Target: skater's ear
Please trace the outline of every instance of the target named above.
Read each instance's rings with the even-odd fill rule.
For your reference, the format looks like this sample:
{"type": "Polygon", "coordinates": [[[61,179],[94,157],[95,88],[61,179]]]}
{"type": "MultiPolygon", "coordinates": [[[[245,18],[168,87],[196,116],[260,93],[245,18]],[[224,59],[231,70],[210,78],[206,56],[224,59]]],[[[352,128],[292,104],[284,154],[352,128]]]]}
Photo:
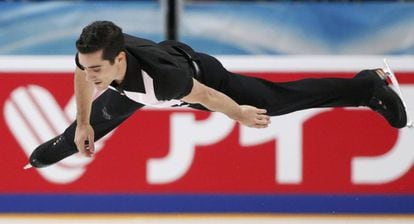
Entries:
{"type": "Polygon", "coordinates": [[[119,52],[119,54],[115,57],[115,61],[118,63],[123,62],[121,61],[126,60],[126,53],[123,51],[119,52]]]}

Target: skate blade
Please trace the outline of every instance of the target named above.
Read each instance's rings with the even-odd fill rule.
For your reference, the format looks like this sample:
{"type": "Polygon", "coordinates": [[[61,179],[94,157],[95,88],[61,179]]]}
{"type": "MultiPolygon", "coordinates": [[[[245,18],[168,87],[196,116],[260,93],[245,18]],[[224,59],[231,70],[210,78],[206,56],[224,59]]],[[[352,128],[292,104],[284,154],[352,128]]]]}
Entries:
{"type": "Polygon", "coordinates": [[[25,170],[32,168],[33,167],[30,163],[26,165],[22,168],[25,170]]]}
{"type": "Polygon", "coordinates": [[[407,105],[404,99],[400,86],[396,77],[394,73],[388,64],[386,59],[383,60],[385,67],[383,70],[387,77],[389,77],[392,84],[392,87],[396,92],[399,96],[401,100],[406,111],[407,117],[407,122],[406,127],[411,128],[413,127],[413,122],[410,117],[407,105]]]}

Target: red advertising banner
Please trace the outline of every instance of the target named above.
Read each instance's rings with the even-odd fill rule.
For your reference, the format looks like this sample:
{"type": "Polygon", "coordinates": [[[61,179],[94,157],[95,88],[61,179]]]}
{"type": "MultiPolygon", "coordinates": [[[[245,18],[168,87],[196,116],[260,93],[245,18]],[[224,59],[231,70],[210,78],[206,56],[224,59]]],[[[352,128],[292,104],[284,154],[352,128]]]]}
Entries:
{"type": "MultiPolygon", "coordinates": [[[[385,120],[374,112],[364,108],[311,109],[273,118],[271,126],[265,129],[253,129],[241,126],[220,113],[211,113],[185,109],[158,110],[147,108],[140,110],[108,136],[97,143],[97,152],[94,158],[71,157],[53,166],[42,169],[23,170],[31,151],[39,144],[62,132],[74,118],[75,110],[73,95],[73,76],[69,73],[59,73],[1,72],[0,79],[2,86],[0,92],[0,104],[3,112],[0,121],[1,136],[0,159],[0,193],[162,193],[207,194],[211,193],[240,194],[286,193],[299,194],[410,194],[414,193],[414,172],[412,168],[414,153],[412,146],[414,131],[406,128],[399,130],[389,127],[385,120]]],[[[292,80],[305,77],[350,77],[353,73],[343,72],[306,72],[294,73],[272,72],[252,72],[247,74],[276,81],[292,80]]],[[[400,72],[398,76],[409,105],[414,106],[414,73],[400,72]]]]}

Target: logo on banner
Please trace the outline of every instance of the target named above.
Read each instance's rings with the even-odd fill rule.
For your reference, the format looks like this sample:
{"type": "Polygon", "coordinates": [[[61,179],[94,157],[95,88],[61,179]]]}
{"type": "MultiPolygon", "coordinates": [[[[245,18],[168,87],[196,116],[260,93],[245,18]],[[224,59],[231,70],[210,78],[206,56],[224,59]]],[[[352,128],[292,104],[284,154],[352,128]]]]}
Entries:
{"type": "MultiPolygon", "coordinates": [[[[13,91],[5,103],[4,113],[6,122],[9,128],[25,153],[29,157],[35,148],[39,145],[62,133],[71,123],[75,119],[76,111],[74,96],[63,109],[61,108],[49,91],[37,85],[29,85],[24,87],[22,86],[13,91]]],[[[84,173],[88,164],[93,162],[93,158],[85,158],[78,155],[74,155],[54,165],[47,168],[37,170],[44,178],[50,182],[61,184],[71,183],[81,177],[84,173]]],[[[95,147],[97,152],[104,147],[105,138],[98,142],[95,147]]]]}

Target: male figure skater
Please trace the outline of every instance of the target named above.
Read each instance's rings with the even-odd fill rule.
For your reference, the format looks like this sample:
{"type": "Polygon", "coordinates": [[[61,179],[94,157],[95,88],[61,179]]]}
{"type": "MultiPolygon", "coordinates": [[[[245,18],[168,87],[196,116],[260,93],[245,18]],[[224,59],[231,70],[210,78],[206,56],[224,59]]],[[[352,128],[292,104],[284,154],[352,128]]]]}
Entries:
{"type": "Polygon", "coordinates": [[[94,142],[115,128],[136,111],[144,106],[166,107],[185,106],[197,109],[221,112],[243,125],[256,128],[266,128],[270,121],[270,116],[276,116],[310,108],[331,107],[351,107],[366,106],[376,111],[386,119],[390,125],[396,128],[404,128],[407,123],[406,111],[400,97],[388,86],[385,73],[381,69],[363,70],[350,79],[340,78],[305,79],[291,82],[277,83],[232,73],[226,70],[217,59],[206,54],[196,52],[190,47],[177,41],[166,41],[158,43],[121,33],[121,28],[108,21],[97,21],[85,27],[76,43],[77,48],[75,78],[75,92],[77,108],[76,120],[60,135],[37,147],[30,157],[30,165],[40,168],[53,164],[77,152],[87,156],[92,156],[94,152],[94,142]],[[93,101],[94,88],[106,91],[93,101]]]}

